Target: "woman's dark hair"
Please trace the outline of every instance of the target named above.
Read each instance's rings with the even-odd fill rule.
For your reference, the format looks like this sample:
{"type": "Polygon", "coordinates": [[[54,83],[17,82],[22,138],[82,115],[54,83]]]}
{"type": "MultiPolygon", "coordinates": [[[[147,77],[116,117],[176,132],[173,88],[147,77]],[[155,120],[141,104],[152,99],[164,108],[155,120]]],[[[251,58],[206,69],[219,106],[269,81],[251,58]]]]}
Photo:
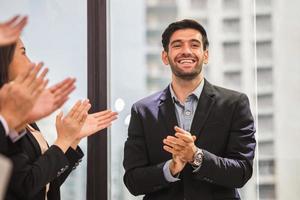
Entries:
{"type": "Polygon", "coordinates": [[[189,19],[185,19],[183,20],[171,23],[165,30],[162,35],[162,44],[165,51],[168,52],[168,46],[172,35],[175,31],[183,29],[194,29],[200,32],[202,36],[203,48],[203,50],[206,50],[208,48],[209,44],[206,31],[205,30],[203,26],[196,21],[194,20],[189,19]]]}
{"type": "Polygon", "coordinates": [[[9,65],[11,64],[14,54],[16,46],[16,43],[9,45],[0,47],[0,88],[6,83],[9,81],[9,65]]]}

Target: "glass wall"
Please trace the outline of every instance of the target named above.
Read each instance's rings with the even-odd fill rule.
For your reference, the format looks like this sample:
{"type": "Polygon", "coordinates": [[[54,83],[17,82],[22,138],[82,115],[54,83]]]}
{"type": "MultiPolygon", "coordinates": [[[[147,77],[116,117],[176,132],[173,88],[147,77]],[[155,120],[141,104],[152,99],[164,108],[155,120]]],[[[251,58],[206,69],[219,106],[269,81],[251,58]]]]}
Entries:
{"type": "MultiPolygon", "coordinates": [[[[86,98],[87,96],[87,21],[87,5],[86,1],[76,0],[45,0],[41,1],[29,0],[0,0],[0,21],[6,20],[17,14],[29,15],[29,22],[22,35],[22,39],[25,45],[28,56],[35,62],[43,61],[50,70],[48,74],[50,81],[49,86],[70,76],[77,78],[76,86],[76,90],[71,94],[70,99],[62,108],[64,112],[67,112],[76,100],[86,98]]],[[[80,200],[85,199],[86,181],[86,155],[77,169],[71,173],[61,189],[62,199],[67,200],[76,199],[80,200]]],[[[46,137],[50,146],[56,138],[55,123],[55,118],[55,114],[37,123],[41,130],[46,137]]],[[[80,145],[85,152],[86,150],[86,141],[82,141],[80,145]]]]}

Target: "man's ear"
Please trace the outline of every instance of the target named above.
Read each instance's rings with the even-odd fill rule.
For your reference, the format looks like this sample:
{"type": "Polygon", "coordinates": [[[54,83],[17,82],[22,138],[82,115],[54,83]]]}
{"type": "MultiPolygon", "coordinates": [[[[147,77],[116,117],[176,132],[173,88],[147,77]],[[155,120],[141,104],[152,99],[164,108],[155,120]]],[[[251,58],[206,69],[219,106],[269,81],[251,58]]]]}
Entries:
{"type": "Polygon", "coordinates": [[[162,60],[165,65],[169,65],[168,55],[166,51],[164,49],[161,54],[161,56],[162,60]]]}
{"type": "Polygon", "coordinates": [[[209,52],[207,48],[204,52],[204,58],[203,62],[204,64],[208,64],[209,56],[209,52]]]}

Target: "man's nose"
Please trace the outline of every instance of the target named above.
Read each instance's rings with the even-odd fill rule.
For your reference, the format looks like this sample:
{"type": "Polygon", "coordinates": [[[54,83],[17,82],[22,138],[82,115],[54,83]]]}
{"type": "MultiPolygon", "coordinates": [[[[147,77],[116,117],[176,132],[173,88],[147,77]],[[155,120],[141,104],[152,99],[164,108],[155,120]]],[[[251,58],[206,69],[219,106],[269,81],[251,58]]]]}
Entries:
{"type": "Polygon", "coordinates": [[[182,49],[182,53],[185,54],[190,55],[192,52],[190,46],[187,44],[185,44],[182,49]]]}

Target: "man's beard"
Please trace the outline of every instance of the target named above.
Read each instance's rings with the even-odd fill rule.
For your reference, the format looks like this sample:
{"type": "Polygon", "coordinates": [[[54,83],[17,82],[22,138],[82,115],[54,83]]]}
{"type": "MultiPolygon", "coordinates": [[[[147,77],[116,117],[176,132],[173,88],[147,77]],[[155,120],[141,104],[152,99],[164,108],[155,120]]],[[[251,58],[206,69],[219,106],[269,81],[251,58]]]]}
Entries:
{"type": "Polygon", "coordinates": [[[192,80],[196,78],[201,72],[202,71],[202,67],[203,63],[197,63],[196,67],[190,72],[185,72],[178,67],[177,64],[172,61],[168,58],[170,66],[171,66],[172,73],[177,77],[183,80],[192,80]]]}

